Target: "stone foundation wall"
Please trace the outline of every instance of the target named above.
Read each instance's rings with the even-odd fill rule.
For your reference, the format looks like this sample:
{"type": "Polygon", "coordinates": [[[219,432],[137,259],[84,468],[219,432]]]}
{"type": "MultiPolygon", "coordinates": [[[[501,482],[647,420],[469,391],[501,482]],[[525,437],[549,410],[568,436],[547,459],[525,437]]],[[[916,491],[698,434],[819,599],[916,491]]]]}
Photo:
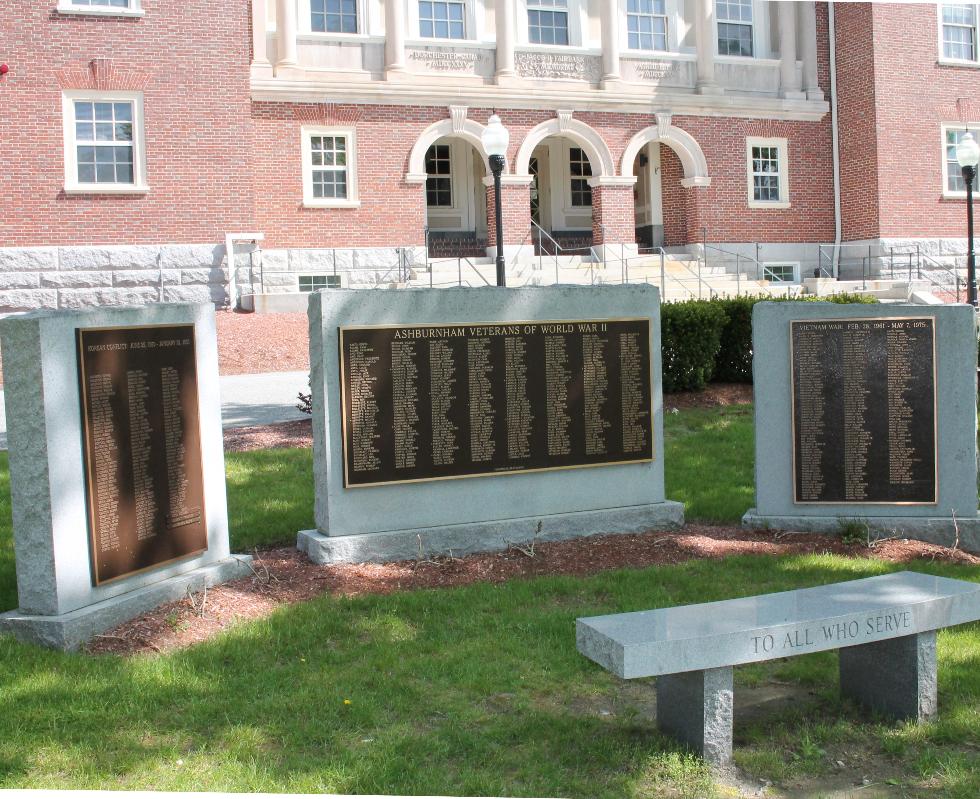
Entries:
{"type": "MultiPolygon", "coordinates": [[[[0,248],[0,314],[39,309],[76,309],[97,306],[138,305],[161,302],[204,302],[227,303],[228,272],[224,246],[212,244],[0,248]]],[[[247,252],[240,257],[249,258],[247,252]]]]}
{"type": "Polygon", "coordinates": [[[303,275],[339,275],[344,288],[369,288],[384,287],[405,282],[412,273],[425,268],[425,250],[423,246],[400,248],[315,249],[272,249],[253,253],[249,264],[240,266],[237,271],[239,294],[273,294],[294,293],[299,291],[299,277],[303,275]]]}

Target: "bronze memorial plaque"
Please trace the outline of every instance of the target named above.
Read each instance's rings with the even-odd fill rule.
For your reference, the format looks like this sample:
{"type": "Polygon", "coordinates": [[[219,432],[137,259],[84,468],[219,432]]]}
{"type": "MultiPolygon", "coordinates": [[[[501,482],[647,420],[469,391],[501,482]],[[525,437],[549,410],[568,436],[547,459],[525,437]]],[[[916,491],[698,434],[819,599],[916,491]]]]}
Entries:
{"type": "Polygon", "coordinates": [[[207,550],[207,537],[199,420],[194,325],[80,329],[77,333],[91,555],[92,582],[97,585],[207,550]]]}
{"type": "Polygon", "coordinates": [[[937,498],[935,318],[902,317],[791,321],[791,353],[793,420],[794,499],[795,503],[936,504],[937,498]]]}
{"type": "Polygon", "coordinates": [[[649,461],[653,460],[652,393],[649,318],[555,322],[523,321],[495,323],[340,328],[345,487],[414,481],[649,461]]]}

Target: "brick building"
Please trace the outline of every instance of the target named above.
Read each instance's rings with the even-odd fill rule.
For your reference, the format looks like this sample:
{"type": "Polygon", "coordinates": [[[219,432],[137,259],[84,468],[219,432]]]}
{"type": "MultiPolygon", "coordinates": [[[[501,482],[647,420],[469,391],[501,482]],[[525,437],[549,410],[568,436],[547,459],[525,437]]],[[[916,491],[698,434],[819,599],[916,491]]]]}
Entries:
{"type": "Polygon", "coordinates": [[[185,299],[228,301],[228,246],[235,246],[237,291],[254,291],[257,271],[266,290],[314,287],[327,266],[388,268],[397,247],[399,263],[419,264],[429,255],[492,255],[492,187],[480,134],[495,110],[511,133],[502,191],[506,256],[515,261],[556,246],[624,256],[661,246],[676,252],[741,253],[784,280],[861,261],[850,252],[870,253],[878,270],[884,253],[916,251],[927,259],[963,251],[964,192],[948,151],[968,124],[980,122],[977,6],[698,0],[189,0],[176,4],[155,0],[2,0],[0,106],[7,213],[0,219],[0,310],[185,299]]]}

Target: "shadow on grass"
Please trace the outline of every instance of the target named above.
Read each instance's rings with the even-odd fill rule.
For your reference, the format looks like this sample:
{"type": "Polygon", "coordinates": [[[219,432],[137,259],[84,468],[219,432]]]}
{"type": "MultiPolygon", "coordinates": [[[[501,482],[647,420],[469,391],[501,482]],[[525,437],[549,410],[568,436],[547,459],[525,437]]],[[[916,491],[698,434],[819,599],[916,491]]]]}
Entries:
{"type": "MultiPolygon", "coordinates": [[[[5,677],[0,702],[0,785],[4,786],[185,790],[207,785],[208,790],[596,797],[710,796],[710,776],[699,760],[685,756],[621,699],[628,686],[575,652],[574,620],[579,616],[697,602],[814,585],[892,571],[903,567],[833,556],[746,557],[604,573],[587,578],[555,577],[344,599],[328,597],[282,609],[270,617],[237,627],[209,642],[174,654],[125,660],[63,655],[0,641],[5,677]]],[[[971,624],[940,636],[940,721],[920,728],[881,727],[906,745],[900,763],[910,774],[920,774],[919,759],[940,744],[980,745],[976,698],[980,693],[980,627],[971,624]]],[[[768,664],[757,678],[815,684],[822,700],[805,718],[792,713],[743,729],[736,718],[736,736],[758,746],[763,735],[795,741],[804,725],[850,715],[832,691],[836,658],[823,654],[768,664]]],[[[980,582],[980,568],[917,563],[915,569],[980,582]]],[[[948,778],[969,786],[980,774],[980,765],[956,763],[948,778]]]]}

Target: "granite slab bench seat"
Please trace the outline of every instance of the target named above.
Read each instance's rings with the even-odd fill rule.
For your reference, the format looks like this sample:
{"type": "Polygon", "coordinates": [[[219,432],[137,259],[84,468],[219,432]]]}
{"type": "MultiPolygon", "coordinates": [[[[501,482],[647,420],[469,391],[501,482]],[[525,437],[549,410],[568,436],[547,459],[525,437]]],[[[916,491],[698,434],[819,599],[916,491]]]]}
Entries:
{"type": "Polygon", "coordinates": [[[936,630],[980,619],[980,584],[907,571],[811,588],[715,602],[577,619],[577,651],[624,679],[656,676],[658,727],[695,749],[708,761],[721,766],[731,760],[733,712],[733,666],[839,648],[841,694],[894,719],[922,721],[934,717],[937,711],[936,630]]]}

